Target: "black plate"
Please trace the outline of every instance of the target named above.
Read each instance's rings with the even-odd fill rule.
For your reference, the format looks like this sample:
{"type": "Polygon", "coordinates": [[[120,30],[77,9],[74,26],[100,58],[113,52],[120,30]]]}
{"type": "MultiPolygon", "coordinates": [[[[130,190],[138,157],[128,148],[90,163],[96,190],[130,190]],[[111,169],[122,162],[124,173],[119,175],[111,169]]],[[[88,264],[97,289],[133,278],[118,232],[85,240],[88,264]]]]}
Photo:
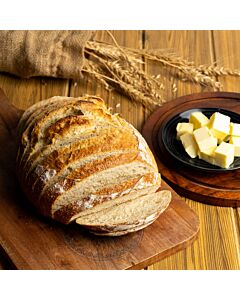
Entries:
{"type": "Polygon", "coordinates": [[[231,122],[240,123],[240,115],[231,111],[219,108],[199,108],[195,109],[191,109],[183,112],[173,117],[169,120],[164,123],[160,130],[158,134],[158,139],[162,139],[163,144],[167,152],[176,160],[180,163],[197,170],[212,172],[226,172],[238,169],[240,168],[240,157],[236,157],[233,162],[228,169],[221,168],[217,166],[212,165],[198,158],[190,158],[184,149],[181,142],[176,139],[176,129],[177,123],[182,122],[188,122],[192,112],[199,111],[206,115],[209,118],[214,112],[218,112],[228,116],[231,118],[231,122]]]}

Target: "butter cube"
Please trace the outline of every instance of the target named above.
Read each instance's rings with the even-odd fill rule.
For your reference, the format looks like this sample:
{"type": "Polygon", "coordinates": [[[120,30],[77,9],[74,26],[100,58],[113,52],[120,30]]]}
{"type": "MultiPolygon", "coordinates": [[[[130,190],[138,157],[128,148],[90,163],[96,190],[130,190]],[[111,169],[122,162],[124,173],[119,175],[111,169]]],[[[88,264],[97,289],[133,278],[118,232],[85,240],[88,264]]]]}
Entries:
{"type": "Polygon", "coordinates": [[[195,130],[196,129],[197,129],[208,125],[209,121],[209,119],[201,112],[194,112],[190,115],[190,119],[189,122],[193,124],[195,130]]]}
{"type": "Polygon", "coordinates": [[[193,158],[197,157],[198,148],[194,138],[192,134],[188,133],[186,133],[182,135],[181,134],[180,139],[183,145],[185,150],[190,157],[193,158]]]}
{"type": "Polygon", "coordinates": [[[214,155],[215,155],[214,151],[215,152],[216,147],[214,148],[210,148],[198,153],[198,157],[203,160],[211,164],[215,164],[214,155]]]}
{"type": "Polygon", "coordinates": [[[229,134],[230,130],[230,117],[228,116],[226,116],[218,112],[216,112],[210,117],[210,121],[208,125],[210,131],[214,137],[218,139],[218,143],[220,143],[225,140],[226,140],[229,134]]]}
{"type": "Polygon", "coordinates": [[[198,146],[200,152],[204,152],[204,150],[211,149],[213,149],[217,147],[217,139],[212,136],[209,131],[207,127],[204,127],[194,130],[193,135],[195,139],[198,146]]]}
{"type": "Polygon", "coordinates": [[[189,123],[178,123],[176,128],[177,134],[177,139],[179,139],[181,135],[186,134],[184,133],[188,133],[192,134],[193,132],[193,124],[189,123]]]}
{"type": "Polygon", "coordinates": [[[240,137],[235,136],[231,136],[230,139],[229,143],[234,145],[234,156],[239,157],[240,157],[240,137]]]}
{"type": "Polygon", "coordinates": [[[233,136],[240,136],[240,124],[234,123],[230,123],[230,135],[233,136]]]}
{"type": "Polygon", "coordinates": [[[223,142],[215,149],[214,156],[215,160],[214,164],[219,166],[223,168],[227,168],[233,163],[234,159],[234,146],[235,145],[223,142]]]}

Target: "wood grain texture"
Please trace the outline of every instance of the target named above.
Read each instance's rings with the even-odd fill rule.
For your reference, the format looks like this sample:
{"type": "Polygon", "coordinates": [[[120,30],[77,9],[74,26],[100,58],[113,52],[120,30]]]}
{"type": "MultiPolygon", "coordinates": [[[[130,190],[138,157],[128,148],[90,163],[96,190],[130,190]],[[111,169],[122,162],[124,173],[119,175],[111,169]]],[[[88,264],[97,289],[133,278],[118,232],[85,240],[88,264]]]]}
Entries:
{"type": "MultiPolygon", "coordinates": [[[[214,51],[216,64],[222,66],[229,67],[233,69],[240,69],[240,58],[238,54],[240,50],[240,31],[224,31],[220,30],[218,31],[212,31],[212,39],[214,47],[214,51]]],[[[225,77],[220,77],[219,80],[223,85],[222,90],[225,91],[240,92],[239,77],[229,76],[225,77]]]]}
{"type": "MultiPolygon", "coordinates": [[[[211,42],[209,38],[209,31],[193,31],[174,30],[172,31],[146,31],[145,36],[145,48],[154,49],[154,48],[167,49],[174,53],[183,57],[187,59],[192,60],[198,64],[207,64],[211,63],[212,59],[211,42]]],[[[202,87],[191,82],[180,82],[174,77],[174,73],[170,72],[168,68],[160,68],[157,64],[153,62],[149,62],[147,65],[146,70],[150,73],[155,75],[159,73],[163,75],[163,82],[166,87],[164,92],[166,100],[170,101],[175,98],[180,96],[192,93],[201,92],[211,90],[206,87],[202,87]],[[173,84],[175,84],[177,89],[173,93],[173,84]]]]}
{"type": "Polygon", "coordinates": [[[161,188],[171,190],[172,200],[168,208],[153,224],[138,232],[115,238],[92,236],[76,223],[66,226],[42,217],[35,212],[33,208],[27,201],[20,189],[15,173],[15,159],[17,150],[16,135],[16,126],[21,115],[21,111],[12,106],[0,89],[0,141],[2,146],[0,150],[0,244],[4,251],[17,269],[125,269],[141,269],[152,263],[188,246],[195,239],[199,229],[199,218],[164,181],[161,188]]]}
{"type": "MultiPolygon", "coordinates": [[[[187,202],[199,216],[201,224],[199,238],[189,248],[160,261],[148,268],[152,269],[229,269],[240,269],[239,254],[240,210],[229,208],[218,208],[192,201],[187,199],[187,202]],[[213,234],[212,230],[218,228],[213,234]]],[[[206,63],[210,63],[216,60],[221,64],[232,67],[239,68],[240,66],[238,53],[240,49],[240,31],[155,31],[139,32],[131,31],[111,31],[118,42],[135,47],[169,48],[181,55],[202,64],[206,63]]],[[[5,91],[10,99],[19,107],[24,109],[33,103],[54,94],[64,95],[66,91],[76,96],[83,93],[95,94],[97,88],[100,95],[106,98],[113,110],[120,113],[131,122],[140,129],[150,112],[144,108],[130,104],[130,109],[128,99],[115,92],[108,93],[100,86],[85,77],[75,87],[73,82],[68,87],[68,81],[47,78],[43,80],[39,78],[25,80],[10,75],[0,74],[0,85],[5,91]],[[121,104],[120,109],[115,105],[119,103],[121,104]]],[[[163,73],[168,77],[167,81],[170,82],[166,86],[166,99],[169,101],[174,98],[194,92],[208,91],[212,89],[198,86],[190,83],[179,83],[169,74],[167,69],[157,67],[153,64],[148,66],[148,72],[163,73]],[[172,91],[172,83],[177,83],[177,90],[174,94],[172,91]]],[[[223,90],[239,92],[240,87],[238,78],[227,77],[221,81],[225,84],[223,90]]],[[[105,38],[111,40],[105,31],[97,34],[98,39],[105,38]]]]}
{"type": "MultiPolygon", "coordinates": [[[[118,113],[122,116],[139,130],[141,130],[144,118],[144,109],[141,104],[136,103],[131,101],[130,99],[116,91],[108,91],[100,84],[95,79],[93,80],[88,75],[80,81],[76,83],[71,81],[70,91],[70,95],[75,97],[80,96],[86,94],[90,94],[101,96],[105,101],[108,107],[112,108],[112,113],[118,113]]],[[[136,48],[143,48],[142,31],[129,31],[110,31],[118,43],[119,45],[136,48]]],[[[103,42],[113,43],[111,36],[105,31],[98,31],[96,34],[95,39],[99,41],[105,41],[103,42]]]]}
{"type": "Polygon", "coordinates": [[[19,109],[25,109],[35,103],[41,100],[57,95],[64,96],[68,94],[68,80],[63,79],[45,78],[39,78],[21,79],[12,75],[4,73],[6,74],[1,74],[0,79],[0,86],[6,95],[10,100],[12,104],[16,105],[19,109]]]}
{"type": "Polygon", "coordinates": [[[185,200],[198,215],[200,220],[200,225],[199,238],[189,247],[184,250],[177,253],[149,267],[149,269],[180,269],[197,270],[201,269],[214,270],[238,270],[240,265],[239,252],[239,245],[236,238],[239,235],[237,225],[233,217],[234,210],[231,208],[225,208],[201,204],[190,200],[185,200]]]}
{"type": "MultiPolygon", "coordinates": [[[[214,46],[215,52],[215,56],[216,64],[221,65],[235,69],[240,69],[240,58],[237,54],[240,50],[240,31],[224,31],[221,30],[217,31],[212,31],[212,38],[214,46]]],[[[224,77],[219,80],[223,86],[222,90],[227,91],[240,92],[240,82],[239,78],[235,77],[227,76],[229,77],[224,77]]],[[[237,229],[237,233],[235,237],[236,241],[236,246],[239,252],[240,234],[240,228],[239,207],[237,210],[233,209],[233,215],[235,216],[234,221],[235,219],[237,229]]]]}
{"type": "MultiPolygon", "coordinates": [[[[236,220],[232,218],[235,213],[235,209],[229,208],[220,208],[217,210],[209,205],[205,206],[204,204],[192,201],[187,199],[187,203],[200,216],[200,230],[199,239],[190,247],[154,265],[149,267],[149,269],[236,269],[240,269],[239,254],[239,231],[234,230],[232,234],[228,235],[230,230],[239,228],[239,224],[236,220]],[[209,215],[208,220],[214,229],[219,226],[219,231],[215,232],[214,239],[212,241],[212,231],[207,231],[207,224],[205,220],[205,211],[209,215]],[[227,224],[222,224],[222,215],[225,215],[224,220],[230,220],[227,224]],[[215,247],[211,247],[211,254],[208,250],[213,243],[215,247]],[[228,229],[229,222],[232,225],[228,229]]],[[[160,44],[165,48],[169,48],[176,49],[180,55],[191,58],[199,64],[210,64],[217,60],[222,64],[223,58],[235,56],[234,53],[238,53],[240,44],[236,42],[240,39],[240,32],[238,31],[181,31],[160,31],[158,37],[156,32],[155,39],[149,38],[156,47],[160,44]],[[229,49],[227,56],[225,52],[225,46],[229,49]],[[217,43],[217,36],[220,38],[217,43]]],[[[211,91],[213,89],[202,87],[198,87],[194,84],[188,83],[178,83],[177,90],[175,95],[169,92],[169,99],[171,99],[192,93],[207,91],[211,91]]],[[[235,86],[240,80],[229,77],[225,80],[224,91],[238,91],[235,86]],[[231,82],[229,88],[225,82],[231,82]]],[[[233,62],[229,66],[239,68],[233,62]]],[[[170,83],[168,90],[173,89],[170,83]]]]}

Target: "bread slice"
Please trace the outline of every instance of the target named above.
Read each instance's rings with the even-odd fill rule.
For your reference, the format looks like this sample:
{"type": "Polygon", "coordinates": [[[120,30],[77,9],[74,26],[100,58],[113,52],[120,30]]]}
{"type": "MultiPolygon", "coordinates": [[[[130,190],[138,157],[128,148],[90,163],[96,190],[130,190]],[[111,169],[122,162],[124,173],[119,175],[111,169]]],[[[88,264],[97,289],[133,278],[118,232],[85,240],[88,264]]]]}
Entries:
{"type": "MultiPolygon", "coordinates": [[[[128,163],[124,163],[122,159],[118,161],[116,161],[116,165],[111,167],[107,167],[99,172],[95,169],[85,170],[90,174],[82,174],[82,176],[86,176],[82,179],[77,179],[71,178],[71,174],[66,178],[59,180],[58,183],[50,187],[44,194],[41,200],[42,202],[44,198],[49,199],[49,194],[54,195],[56,194],[57,196],[51,204],[53,213],[62,206],[76,201],[80,202],[87,197],[91,197],[91,195],[95,195],[95,193],[104,187],[119,184],[130,177],[142,175],[146,174],[152,171],[144,163],[140,161],[134,160],[128,163]]],[[[85,204],[87,205],[88,201],[85,200],[85,204]]],[[[77,177],[81,177],[80,173],[77,177]]],[[[81,169],[79,171],[81,174],[81,169]]]]}
{"type": "Polygon", "coordinates": [[[69,223],[73,221],[77,218],[83,216],[89,215],[128,201],[138,197],[156,192],[159,188],[160,176],[156,176],[155,174],[147,174],[136,181],[136,178],[125,179],[125,182],[118,184],[117,183],[113,184],[109,183],[106,187],[98,190],[82,199],[79,196],[79,199],[62,206],[62,207],[54,212],[53,218],[63,223],[69,223]]]}
{"type": "Polygon", "coordinates": [[[104,235],[120,235],[132,232],[137,231],[147,226],[156,220],[156,219],[168,206],[171,200],[171,192],[167,190],[165,190],[135,198],[127,202],[100,211],[93,214],[88,215],[80,217],[76,219],[76,223],[83,226],[95,234],[104,235]]]}

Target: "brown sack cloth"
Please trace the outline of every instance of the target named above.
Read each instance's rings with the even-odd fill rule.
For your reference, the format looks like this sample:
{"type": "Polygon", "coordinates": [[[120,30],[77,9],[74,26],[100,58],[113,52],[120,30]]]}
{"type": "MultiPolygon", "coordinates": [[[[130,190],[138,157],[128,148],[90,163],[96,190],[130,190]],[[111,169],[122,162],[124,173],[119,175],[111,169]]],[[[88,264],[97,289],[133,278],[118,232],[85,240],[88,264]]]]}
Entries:
{"type": "Polygon", "coordinates": [[[32,30],[34,31],[24,30],[13,30],[7,31],[0,31],[0,71],[11,73],[25,78],[35,76],[46,76],[68,78],[78,79],[81,75],[81,70],[84,63],[84,49],[85,43],[89,40],[92,35],[93,31],[64,30],[60,31],[32,30]]]}

